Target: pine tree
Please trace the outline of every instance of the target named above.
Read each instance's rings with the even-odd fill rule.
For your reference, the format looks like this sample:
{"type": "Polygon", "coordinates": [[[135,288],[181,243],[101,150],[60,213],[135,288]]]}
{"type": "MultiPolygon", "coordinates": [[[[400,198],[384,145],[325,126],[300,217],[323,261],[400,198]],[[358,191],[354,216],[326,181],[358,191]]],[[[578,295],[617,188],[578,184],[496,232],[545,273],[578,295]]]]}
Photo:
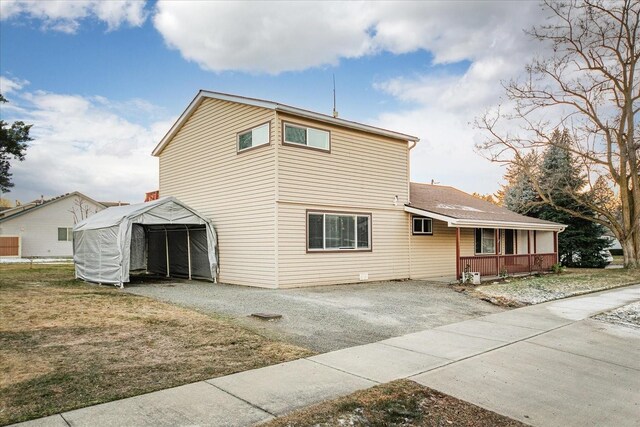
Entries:
{"type": "MultiPolygon", "coordinates": [[[[544,193],[556,206],[563,207],[579,212],[588,217],[593,217],[595,213],[584,203],[591,194],[583,193],[577,198],[575,189],[585,188],[586,178],[581,176],[575,159],[565,147],[570,143],[570,135],[565,129],[562,133],[556,130],[553,135],[554,145],[549,146],[545,152],[540,169],[539,184],[544,193]]],[[[606,263],[601,253],[609,244],[603,237],[604,227],[596,223],[570,214],[560,210],[548,204],[540,204],[529,212],[535,217],[567,225],[565,231],[559,235],[558,246],[560,260],[564,265],[579,267],[604,267],[606,263]]]]}

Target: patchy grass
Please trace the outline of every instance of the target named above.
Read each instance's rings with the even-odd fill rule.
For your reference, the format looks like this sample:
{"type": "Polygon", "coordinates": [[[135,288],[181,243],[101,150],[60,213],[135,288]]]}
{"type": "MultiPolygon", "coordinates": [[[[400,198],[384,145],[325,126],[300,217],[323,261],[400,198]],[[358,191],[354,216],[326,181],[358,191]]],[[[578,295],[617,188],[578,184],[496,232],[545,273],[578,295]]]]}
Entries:
{"type": "Polygon", "coordinates": [[[593,317],[594,319],[605,322],[634,328],[640,330],[640,302],[635,302],[610,311],[598,314],[593,317]]]}
{"type": "Polygon", "coordinates": [[[399,380],[357,392],[351,395],[304,409],[266,423],[262,427],[342,426],[466,426],[470,427],[491,426],[525,426],[522,423],[420,385],[410,380],[399,380]]]}
{"type": "Polygon", "coordinates": [[[304,357],[312,353],[305,349],[269,340],[237,325],[228,319],[208,316],[191,310],[124,293],[114,288],[91,285],[73,280],[73,266],[0,265],[0,390],[0,425],[16,422],[77,408],[304,357]]]}
{"type": "Polygon", "coordinates": [[[541,276],[532,276],[520,278],[513,278],[508,281],[493,284],[481,285],[473,289],[472,294],[499,305],[512,306],[519,306],[535,304],[582,294],[614,288],[627,285],[640,283],[640,270],[617,269],[567,269],[563,274],[545,274],[541,276]]]}

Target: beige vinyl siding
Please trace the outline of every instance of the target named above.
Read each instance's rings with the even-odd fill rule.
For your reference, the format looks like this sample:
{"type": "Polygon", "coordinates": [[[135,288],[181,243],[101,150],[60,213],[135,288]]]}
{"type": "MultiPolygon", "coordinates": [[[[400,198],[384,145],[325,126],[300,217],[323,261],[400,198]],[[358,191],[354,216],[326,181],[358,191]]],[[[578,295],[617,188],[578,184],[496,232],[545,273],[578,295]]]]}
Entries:
{"type": "Polygon", "coordinates": [[[460,228],[460,256],[475,256],[475,228],[460,228]]]}
{"type": "Polygon", "coordinates": [[[416,279],[434,279],[439,278],[454,279],[456,274],[456,229],[448,227],[447,223],[434,219],[432,223],[433,235],[413,235],[411,228],[409,231],[411,242],[411,278],[416,279]]]}
{"type": "Polygon", "coordinates": [[[197,109],[160,154],[160,196],[174,196],[212,220],[218,235],[220,270],[220,281],[226,283],[268,287],[275,287],[275,244],[274,240],[275,214],[275,113],[271,110],[219,100],[206,99],[197,109]],[[262,146],[239,153],[236,148],[236,134],[269,121],[271,122],[271,145],[262,146]]]}
{"type": "Polygon", "coordinates": [[[277,242],[278,257],[277,264],[280,287],[290,287],[360,282],[360,273],[366,273],[369,281],[409,278],[408,218],[403,208],[408,198],[407,174],[408,170],[408,143],[401,141],[297,118],[278,113],[278,137],[281,145],[282,121],[331,131],[331,152],[326,152],[295,146],[279,145],[277,155],[278,205],[277,242]],[[307,254],[306,241],[306,210],[315,210],[371,214],[372,251],[315,252],[307,254]],[[396,194],[399,202],[393,206],[396,194]]]}
{"type": "Polygon", "coordinates": [[[368,208],[394,208],[393,199],[396,194],[399,199],[396,208],[401,211],[408,198],[408,187],[407,182],[408,164],[407,159],[408,143],[393,139],[301,119],[278,113],[279,130],[283,121],[295,124],[310,126],[331,132],[331,153],[290,145],[280,145],[278,155],[278,180],[279,184],[278,197],[281,202],[290,201],[301,203],[319,203],[336,206],[362,206],[368,208]]]}
{"type": "Polygon", "coordinates": [[[360,209],[348,209],[336,206],[280,203],[278,207],[278,228],[279,232],[278,257],[279,282],[281,287],[293,287],[360,282],[360,273],[368,274],[366,281],[372,281],[409,278],[408,263],[409,250],[406,231],[408,226],[407,215],[402,210],[360,209]],[[325,251],[306,253],[306,210],[320,210],[371,214],[372,244],[372,251],[349,251],[333,252],[325,251]]]}

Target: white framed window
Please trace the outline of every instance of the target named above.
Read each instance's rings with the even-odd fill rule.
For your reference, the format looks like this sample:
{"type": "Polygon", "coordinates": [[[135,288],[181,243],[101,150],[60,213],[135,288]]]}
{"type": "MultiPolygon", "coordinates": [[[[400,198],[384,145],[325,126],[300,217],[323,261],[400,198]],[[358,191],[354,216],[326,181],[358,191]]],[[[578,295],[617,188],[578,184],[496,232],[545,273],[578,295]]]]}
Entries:
{"type": "Polygon", "coordinates": [[[476,228],[475,231],[475,254],[496,254],[496,240],[495,229],[491,228],[476,228]]]}
{"type": "Polygon", "coordinates": [[[353,251],[371,251],[371,214],[322,212],[307,211],[307,251],[311,252],[318,251],[340,251],[344,250],[353,251]]]}
{"type": "Polygon", "coordinates": [[[432,223],[432,219],[424,217],[417,216],[413,216],[412,221],[412,233],[415,235],[433,235],[432,223]]]}
{"type": "Polygon", "coordinates": [[[283,142],[286,144],[291,144],[326,151],[330,151],[330,133],[329,131],[298,125],[287,123],[283,123],[283,142]]]}
{"type": "Polygon", "coordinates": [[[237,134],[237,151],[239,152],[263,145],[268,145],[270,141],[270,123],[266,123],[245,131],[243,131],[237,134]]]}
{"type": "Polygon", "coordinates": [[[58,227],[58,241],[72,241],[73,239],[73,228],[65,227],[58,227]]]}

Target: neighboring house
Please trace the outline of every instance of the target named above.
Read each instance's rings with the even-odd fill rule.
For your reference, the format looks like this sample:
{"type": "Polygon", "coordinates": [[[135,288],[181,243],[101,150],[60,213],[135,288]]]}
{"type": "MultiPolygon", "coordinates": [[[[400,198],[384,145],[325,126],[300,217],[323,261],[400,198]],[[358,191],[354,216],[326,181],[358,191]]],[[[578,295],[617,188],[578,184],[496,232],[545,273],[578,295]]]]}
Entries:
{"type": "Polygon", "coordinates": [[[416,137],[268,101],[212,92],[200,91],[152,153],[160,159],[160,196],[174,196],[211,219],[218,234],[220,282],[274,288],[411,278],[454,279],[467,269],[495,276],[502,270],[522,272],[541,267],[546,269],[556,262],[557,234],[564,226],[519,215],[449,187],[410,183],[410,151],[418,141],[416,137]]]}
{"type": "Polygon", "coordinates": [[[43,198],[0,212],[0,240],[11,242],[10,237],[19,237],[19,241],[22,257],[69,257],[73,256],[72,237],[72,228],[76,223],[101,210],[119,204],[110,202],[98,202],[78,192],[72,192],[47,200],[43,198]]]}

